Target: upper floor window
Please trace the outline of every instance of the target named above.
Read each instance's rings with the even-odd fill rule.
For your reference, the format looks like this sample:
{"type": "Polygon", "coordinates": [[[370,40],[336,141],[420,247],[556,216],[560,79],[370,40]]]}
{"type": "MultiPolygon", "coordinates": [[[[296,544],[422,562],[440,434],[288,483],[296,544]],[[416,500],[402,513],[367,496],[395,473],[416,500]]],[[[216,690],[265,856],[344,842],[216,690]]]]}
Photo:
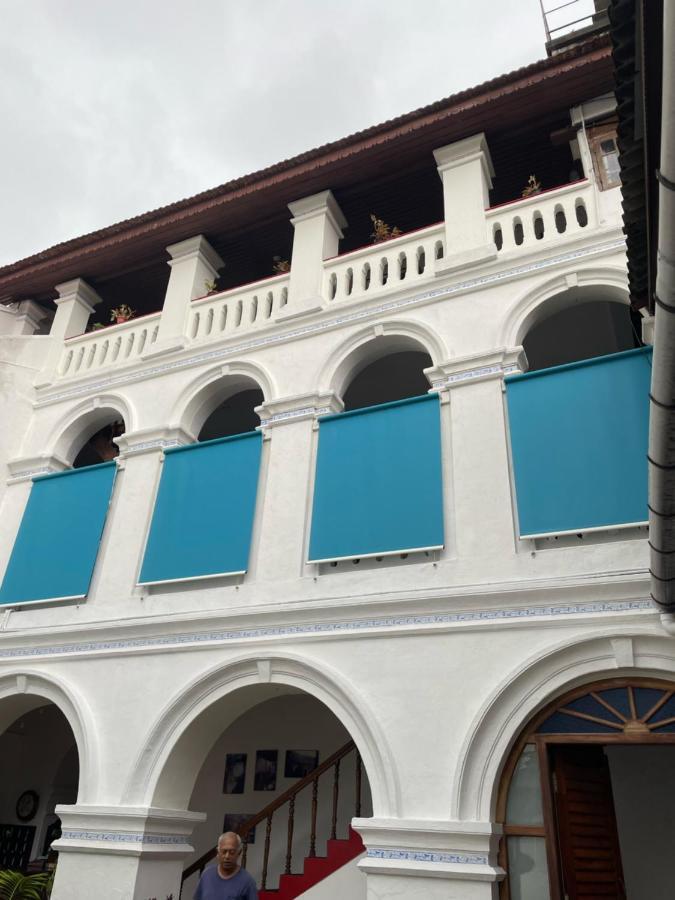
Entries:
{"type": "Polygon", "coordinates": [[[73,468],[82,468],[114,460],[119,454],[119,448],[114,440],[126,431],[123,420],[114,420],[96,431],[83,445],[74,459],[73,468]]]}
{"type": "Polygon", "coordinates": [[[615,124],[605,124],[588,129],[588,138],[595,172],[598,184],[601,190],[609,189],[618,186],[620,182],[619,150],[618,150],[615,124]]]}
{"type": "Polygon", "coordinates": [[[199,432],[198,439],[201,442],[253,431],[259,426],[260,422],[259,416],[255,413],[255,408],[264,402],[263,392],[258,388],[250,388],[239,391],[220,403],[207,418],[199,432]]]}

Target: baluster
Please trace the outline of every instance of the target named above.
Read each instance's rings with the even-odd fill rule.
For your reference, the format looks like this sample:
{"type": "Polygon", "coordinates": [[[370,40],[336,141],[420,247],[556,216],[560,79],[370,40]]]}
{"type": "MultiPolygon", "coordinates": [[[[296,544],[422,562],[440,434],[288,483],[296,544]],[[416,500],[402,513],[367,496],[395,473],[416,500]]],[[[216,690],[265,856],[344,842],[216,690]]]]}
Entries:
{"type": "Polygon", "coordinates": [[[270,846],[271,832],[273,812],[271,812],[267,818],[265,841],[263,862],[262,879],[262,885],[261,883],[262,891],[266,889],[269,856],[270,846]]]}
{"type": "Polygon", "coordinates": [[[362,781],[362,761],[360,755],[357,749],[356,754],[356,792],[355,815],[357,818],[361,816],[361,803],[362,781]]]}
{"type": "Polygon", "coordinates": [[[312,789],[312,800],[311,823],[310,846],[309,857],[313,859],[316,855],[316,830],[318,801],[318,777],[313,780],[312,789]]]}
{"type": "Polygon", "coordinates": [[[287,848],[286,858],[285,873],[290,874],[291,872],[292,856],[292,846],[294,823],[294,816],[295,798],[294,796],[289,799],[288,827],[287,848]]]}
{"type": "Polygon", "coordinates": [[[248,832],[243,841],[242,860],[241,864],[244,869],[246,868],[247,857],[248,841],[248,832]]]}
{"type": "Polygon", "coordinates": [[[339,785],[340,760],[338,759],[334,767],[333,798],[333,807],[330,839],[336,839],[338,807],[339,785]]]}

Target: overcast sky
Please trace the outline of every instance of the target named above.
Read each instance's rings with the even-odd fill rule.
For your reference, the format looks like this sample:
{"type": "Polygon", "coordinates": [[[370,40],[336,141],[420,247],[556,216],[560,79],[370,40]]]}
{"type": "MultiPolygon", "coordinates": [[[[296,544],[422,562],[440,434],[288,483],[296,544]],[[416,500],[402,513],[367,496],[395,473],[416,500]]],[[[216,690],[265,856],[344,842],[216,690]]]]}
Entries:
{"type": "Polygon", "coordinates": [[[0,0],[0,266],[59,242],[190,195],[447,96],[545,56],[539,0],[191,0],[0,0]]]}

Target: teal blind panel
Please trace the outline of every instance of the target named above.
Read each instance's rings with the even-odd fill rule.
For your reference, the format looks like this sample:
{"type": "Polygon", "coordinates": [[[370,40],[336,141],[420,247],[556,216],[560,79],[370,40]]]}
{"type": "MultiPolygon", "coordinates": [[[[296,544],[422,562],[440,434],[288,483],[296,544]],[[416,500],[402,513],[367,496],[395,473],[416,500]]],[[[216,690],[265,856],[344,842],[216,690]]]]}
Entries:
{"type": "Polygon", "coordinates": [[[143,583],[155,583],[245,572],[247,568],[256,501],[262,439],[259,431],[196,444],[166,451],[158,494],[139,581],[143,583]]]}
{"type": "Polygon", "coordinates": [[[85,597],[88,592],[108,509],[116,468],[113,462],[44,476],[34,480],[0,592],[0,604],[11,604],[85,597]]]}
{"type": "Polygon", "coordinates": [[[443,545],[443,512],[439,400],[435,394],[320,418],[318,450],[309,557],[312,562],[438,547],[443,545]]]}
{"type": "Polygon", "coordinates": [[[647,456],[651,347],[634,350],[506,378],[511,444],[520,531],[521,536],[549,534],[647,521],[647,456]]]}

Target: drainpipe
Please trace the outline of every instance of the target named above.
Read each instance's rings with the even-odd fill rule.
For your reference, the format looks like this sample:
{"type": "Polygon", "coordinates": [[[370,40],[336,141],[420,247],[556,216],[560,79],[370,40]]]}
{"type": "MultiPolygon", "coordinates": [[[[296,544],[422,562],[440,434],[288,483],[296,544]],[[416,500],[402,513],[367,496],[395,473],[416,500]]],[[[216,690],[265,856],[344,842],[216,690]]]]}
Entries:
{"type": "Polygon", "coordinates": [[[663,625],[669,633],[675,635],[675,54],[671,51],[675,44],[675,0],[664,0],[662,106],[659,184],[659,211],[653,361],[650,404],[649,463],[649,532],[651,587],[652,599],[661,611],[663,625]]]}

